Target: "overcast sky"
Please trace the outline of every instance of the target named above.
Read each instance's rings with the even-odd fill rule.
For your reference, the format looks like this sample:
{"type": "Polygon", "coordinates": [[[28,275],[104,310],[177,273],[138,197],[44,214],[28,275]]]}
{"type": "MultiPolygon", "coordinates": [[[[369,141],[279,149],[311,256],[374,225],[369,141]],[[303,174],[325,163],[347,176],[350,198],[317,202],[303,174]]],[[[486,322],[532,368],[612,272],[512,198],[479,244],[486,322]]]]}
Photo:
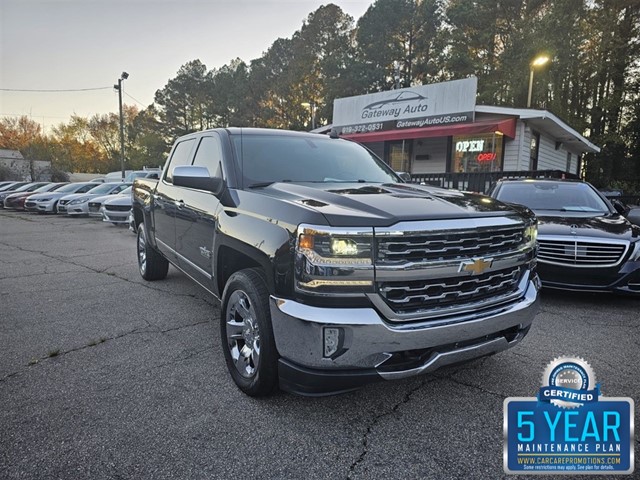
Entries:
{"type": "MultiPolygon", "coordinates": [[[[184,63],[199,58],[209,69],[219,67],[238,57],[247,62],[260,56],[279,37],[289,37],[300,28],[304,19],[323,4],[334,3],[357,20],[371,4],[369,0],[195,0],[0,0],[0,89],[74,89],[111,87],[124,70],[131,75],[125,82],[125,103],[144,107],[152,102],[156,90],[162,88],[184,63]]],[[[118,111],[118,96],[112,88],[102,90],[70,93],[0,92],[0,116],[28,115],[48,130],[52,125],[68,120],[73,113],[84,116],[118,111]]]]}

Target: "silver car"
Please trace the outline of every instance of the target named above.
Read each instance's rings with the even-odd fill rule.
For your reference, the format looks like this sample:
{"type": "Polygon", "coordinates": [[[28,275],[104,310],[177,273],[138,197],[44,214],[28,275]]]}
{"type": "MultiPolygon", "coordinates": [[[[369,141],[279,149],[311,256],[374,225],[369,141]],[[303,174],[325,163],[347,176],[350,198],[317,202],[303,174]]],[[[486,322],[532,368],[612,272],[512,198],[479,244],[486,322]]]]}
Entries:
{"type": "Polygon", "coordinates": [[[128,195],[122,194],[114,197],[114,198],[104,201],[100,209],[103,217],[103,221],[112,223],[116,225],[121,224],[128,224],[129,214],[132,207],[132,201],[131,194],[128,195]]]}
{"type": "Polygon", "coordinates": [[[89,215],[89,202],[94,198],[111,195],[115,195],[128,188],[131,185],[127,183],[117,183],[106,183],[100,184],[85,193],[78,193],[69,195],[61,198],[59,202],[58,208],[61,208],[61,204],[65,206],[67,215],[74,216],[85,216],[89,215]]]}
{"type": "MultiPolygon", "coordinates": [[[[94,217],[103,218],[102,210],[101,209],[103,203],[107,200],[115,198],[114,196],[110,195],[105,195],[90,199],[88,203],[89,216],[94,217]]],[[[131,186],[121,191],[118,196],[122,195],[131,196],[132,187],[131,186]]]]}

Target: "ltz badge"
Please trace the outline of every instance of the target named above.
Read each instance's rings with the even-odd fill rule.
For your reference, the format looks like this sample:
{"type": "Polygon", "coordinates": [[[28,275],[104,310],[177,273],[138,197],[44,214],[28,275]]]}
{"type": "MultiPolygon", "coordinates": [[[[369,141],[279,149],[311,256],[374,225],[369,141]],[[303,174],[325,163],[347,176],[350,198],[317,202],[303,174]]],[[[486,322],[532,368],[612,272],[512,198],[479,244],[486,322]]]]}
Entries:
{"type": "Polygon", "coordinates": [[[506,473],[531,474],[629,474],[634,471],[634,401],[629,398],[606,398],[602,396],[592,368],[585,360],[575,357],[562,357],[554,360],[546,367],[537,397],[517,397],[507,398],[504,403],[504,469],[506,473]]]}

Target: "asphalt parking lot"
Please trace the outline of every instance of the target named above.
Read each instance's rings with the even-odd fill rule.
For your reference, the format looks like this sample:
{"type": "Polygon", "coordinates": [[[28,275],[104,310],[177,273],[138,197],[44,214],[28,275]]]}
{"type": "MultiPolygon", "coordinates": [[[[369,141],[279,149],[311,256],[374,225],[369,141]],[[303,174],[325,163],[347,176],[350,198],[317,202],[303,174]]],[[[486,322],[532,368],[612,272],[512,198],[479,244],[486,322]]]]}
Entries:
{"type": "Polygon", "coordinates": [[[577,355],[590,362],[605,395],[640,399],[640,299],[609,296],[543,293],[542,309],[528,337],[518,347],[494,356],[410,380],[375,384],[345,395],[312,400],[281,393],[265,399],[252,399],[239,392],[226,372],[218,332],[219,309],[215,300],[172,267],[165,282],[146,283],[140,278],[135,261],[135,236],[127,229],[91,220],[0,211],[0,478],[120,479],[199,478],[463,479],[505,477],[502,465],[502,410],[505,397],[535,396],[545,366],[557,356],[577,355]]]}

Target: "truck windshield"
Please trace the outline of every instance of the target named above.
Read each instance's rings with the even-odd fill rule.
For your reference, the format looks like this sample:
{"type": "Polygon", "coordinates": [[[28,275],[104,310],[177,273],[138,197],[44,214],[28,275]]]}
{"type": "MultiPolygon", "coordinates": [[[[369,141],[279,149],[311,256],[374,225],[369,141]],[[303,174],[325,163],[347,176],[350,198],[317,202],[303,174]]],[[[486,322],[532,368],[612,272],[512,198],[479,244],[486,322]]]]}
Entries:
{"type": "Polygon", "coordinates": [[[232,136],[238,170],[242,173],[244,188],[264,186],[274,182],[321,183],[352,182],[387,183],[400,181],[393,171],[365,148],[355,143],[344,140],[333,139],[319,135],[317,139],[309,136],[283,135],[267,135],[246,134],[232,136]]]}

